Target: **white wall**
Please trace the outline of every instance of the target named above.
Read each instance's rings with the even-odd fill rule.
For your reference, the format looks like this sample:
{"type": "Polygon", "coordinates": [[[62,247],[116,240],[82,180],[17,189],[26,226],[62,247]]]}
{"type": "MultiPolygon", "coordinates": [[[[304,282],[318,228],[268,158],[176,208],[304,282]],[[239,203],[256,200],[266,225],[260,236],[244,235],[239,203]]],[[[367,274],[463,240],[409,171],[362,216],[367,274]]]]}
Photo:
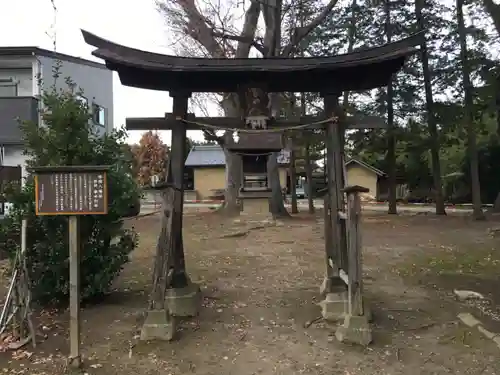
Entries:
{"type": "MultiPolygon", "coordinates": [[[[2,165],[7,166],[16,166],[20,165],[21,169],[22,179],[21,184],[24,185],[25,179],[27,176],[26,163],[27,157],[23,153],[23,147],[18,145],[5,145],[3,148],[3,161],[2,165]]],[[[7,215],[12,205],[11,203],[5,203],[4,210],[4,214],[7,215]]]]}
{"type": "Polygon", "coordinates": [[[0,67],[0,80],[11,79],[17,82],[18,86],[18,96],[33,96],[33,77],[31,68],[4,68],[0,67]]]}
{"type": "Polygon", "coordinates": [[[22,176],[24,179],[27,175],[26,168],[26,163],[27,157],[23,154],[23,150],[24,152],[23,146],[19,145],[5,145],[4,148],[3,161],[2,165],[7,166],[16,166],[21,165],[22,169],[22,176]]]}
{"type": "MultiPolygon", "coordinates": [[[[83,62],[79,63],[63,60],[60,69],[60,76],[55,84],[58,89],[66,89],[67,87],[65,80],[68,76],[83,92],[83,94],[87,99],[89,106],[94,102],[106,110],[106,128],[96,126],[100,134],[111,131],[113,127],[113,72],[103,67],[101,68],[88,65],[83,62]]],[[[38,58],[41,64],[41,73],[44,89],[48,89],[54,84],[53,69],[58,61],[50,57],[40,56],[38,58]]]]}

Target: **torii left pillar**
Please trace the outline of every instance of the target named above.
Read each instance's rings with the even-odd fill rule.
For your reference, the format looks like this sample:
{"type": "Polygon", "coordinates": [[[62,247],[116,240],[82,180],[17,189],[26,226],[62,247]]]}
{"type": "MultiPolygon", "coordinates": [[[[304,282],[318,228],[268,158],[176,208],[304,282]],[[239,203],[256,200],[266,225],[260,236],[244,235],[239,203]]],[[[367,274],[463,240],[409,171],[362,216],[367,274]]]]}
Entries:
{"type": "Polygon", "coordinates": [[[159,339],[164,340],[171,340],[176,336],[175,316],[184,317],[197,315],[201,304],[201,294],[198,285],[192,283],[186,271],[183,244],[183,204],[184,198],[183,180],[185,160],[186,128],[182,120],[187,114],[188,100],[190,95],[185,93],[171,93],[173,100],[173,110],[178,120],[177,126],[172,128],[171,150],[168,165],[166,188],[163,195],[162,226],[158,240],[153,283],[153,290],[145,321],[141,331],[141,340],[159,339]]]}
{"type": "Polygon", "coordinates": [[[171,135],[170,166],[171,181],[178,191],[174,204],[172,223],[173,266],[174,265],[172,280],[166,291],[166,304],[169,311],[173,316],[188,317],[197,315],[201,304],[201,295],[199,286],[191,281],[186,271],[183,242],[183,214],[184,192],[184,177],[186,146],[186,125],[182,120],[187,117],[188,109],[188,101],[191,94],[186,92],[170,92],[170,95],[173,99],[173,112],[177,121],[177,126],[173,127],[171,135]]]}

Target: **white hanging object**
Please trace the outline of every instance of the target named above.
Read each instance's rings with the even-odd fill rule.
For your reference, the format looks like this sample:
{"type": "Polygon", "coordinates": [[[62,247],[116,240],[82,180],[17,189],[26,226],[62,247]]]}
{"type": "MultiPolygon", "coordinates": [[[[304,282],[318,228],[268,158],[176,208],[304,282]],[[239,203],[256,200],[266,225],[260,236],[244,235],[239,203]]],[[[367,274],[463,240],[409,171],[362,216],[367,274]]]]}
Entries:
{"type": "Polygon", "coordinates": [[[234,143],[238,143],[240,138],[238,132],[234,131],[236,132],[233,132],[232,136],[234,143]]]}
{"type": "Polygon", "coordinates": [[[245,122],[247,127],[253,130],[263,130],[267,129],[267,125],[268,123],[269,117],[264,115],[257,115],[255,116],[247,116],[245,122]]]}

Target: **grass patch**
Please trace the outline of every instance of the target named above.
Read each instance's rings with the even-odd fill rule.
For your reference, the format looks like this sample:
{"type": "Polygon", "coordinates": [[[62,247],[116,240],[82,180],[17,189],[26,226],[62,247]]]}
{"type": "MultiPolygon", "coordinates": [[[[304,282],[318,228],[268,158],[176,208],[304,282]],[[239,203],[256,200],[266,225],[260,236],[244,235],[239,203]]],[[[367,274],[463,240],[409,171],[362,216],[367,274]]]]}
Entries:
{"type": "Polygon", "coordinates": [[[473,246],[451,247],[442,246],[431,249],[424,250],[416,254],[410,259],[398,265],[395,270],[401,277],[413,277],[425,275],[433,275],[437,276],[447,274],[466,275],[470,275],[487,278],[496,277],[500,274],[500,248],[494,247],[489,244],[478,244],[473,246]]]}

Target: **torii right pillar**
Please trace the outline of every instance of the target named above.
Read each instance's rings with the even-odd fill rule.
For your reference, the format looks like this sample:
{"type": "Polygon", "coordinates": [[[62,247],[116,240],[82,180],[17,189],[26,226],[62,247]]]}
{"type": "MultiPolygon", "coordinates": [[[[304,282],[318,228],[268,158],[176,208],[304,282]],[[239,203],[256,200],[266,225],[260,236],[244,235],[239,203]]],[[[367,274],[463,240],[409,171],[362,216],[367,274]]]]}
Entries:
{"type": "Polygon", "coordinates": [[[326,124],[326,134],[325,138],[326,148],[326,163],[325,167],[327,179],[327,192],[324,197],[324,228],[326,272],[324,280],[319,291],[326,299],[320,303],[323,316],[326,320],[337,321],[344,318],[345,308],[347,297],[347,286],[340,276],[343,250],[347,245],[345,223],[337,217],[344,207],[344,202],[342,190],[345,184],[343,171],[344,131],[342,121],[342,114],[338,102],[340,94],[336,93],[323,94],[325,115],[337,119],[326,124]]]}
{"type": "Polygon", "coordinates": [[[339,93],[323,94],[325,115],[336,119],[326,124],[326,142],[327,156],[326,160],[327,182],[327,193],[324,200],[324,213],[326,269],[326,274],[320,290],[325,299],[320,303],[325,320],[343,322],[336,334],[339,341],[368,345],[372,340],[369,322],[371,315],[363,305],[362,286],[361,252],[362,252],[359,228],[361,211],[359,194],[369,190],[362,187],[346,187],[346,177],[344,160],[345,134],[345,120],[343,112],[339,105],[339,93]],[[349,203],[346,211],[345,193],[349,203]]]}

